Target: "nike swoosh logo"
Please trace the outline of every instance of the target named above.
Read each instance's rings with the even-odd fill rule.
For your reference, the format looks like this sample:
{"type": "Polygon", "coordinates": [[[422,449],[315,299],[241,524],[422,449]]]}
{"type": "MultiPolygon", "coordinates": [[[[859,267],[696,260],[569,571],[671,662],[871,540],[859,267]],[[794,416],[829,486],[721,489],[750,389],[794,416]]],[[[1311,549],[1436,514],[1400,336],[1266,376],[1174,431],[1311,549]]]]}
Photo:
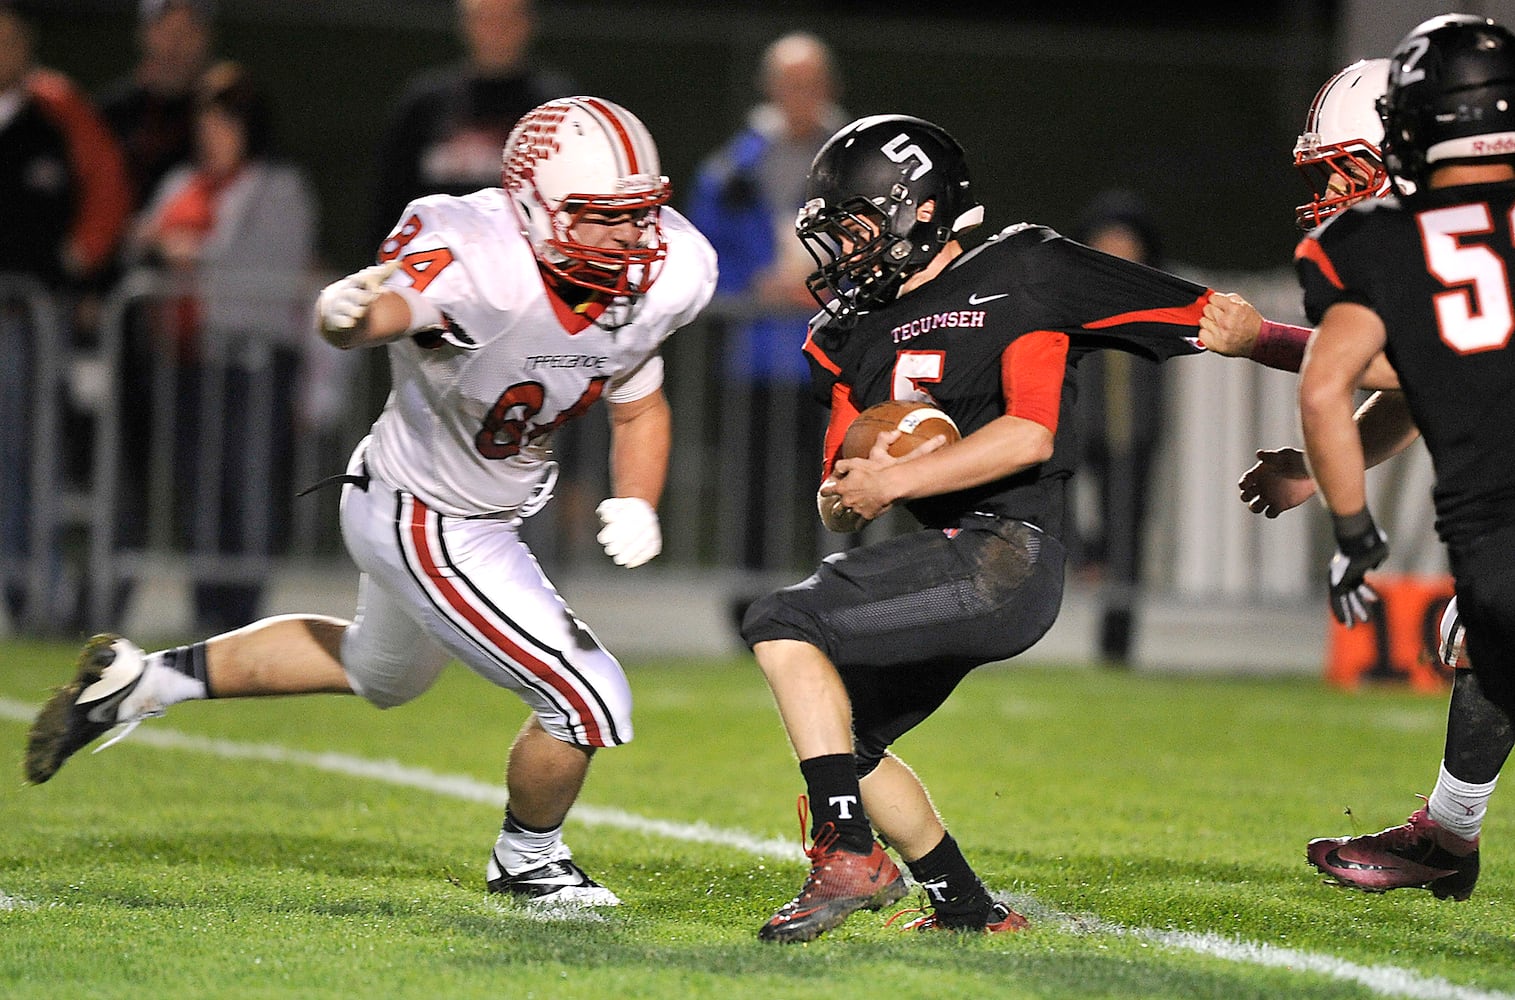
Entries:
{"type": "Polygon", "coordinates": [[[1369,871],[1385,871],[1392,870],[1394,866],[1374,865],[1350,861],[1340,857],[1338,850],[1333,848],[1326,855],[1324,860],[1331,866],[1350,870],[1369,871]]]}
{"type": "MultiPolygon", "coordinates": [[[[1351,861],[1341,858],[1337,849],[1332,849],[1326,855],[1324,860],[1331,866],[1347,870],[1370,872],[1375,871],[1394,871],[1399,870],[1397,865],[1376,865],[1360,862],[1351,861]]],[[[1428,871],[1434,873],[1429,877],[1436,878],[1443,877],[1447,875],[1454,874],[1454,870],[1439,867],[1423,866],[1428,871]]]]}
{"type": "Polygon", "coordinates": [[[976,293],[971,293],[968,299],[969,305],[979,305],[999,299],[1007,297],[1011,293],[1003,293],[981,296],[976,293]]]}
{"type": "Polygon", "coordinates": [[[876,883],[880,879],[882,872],[884,863],[884,859],[881,859],[875,869],[869,877],[869,881],[876,883]]]}

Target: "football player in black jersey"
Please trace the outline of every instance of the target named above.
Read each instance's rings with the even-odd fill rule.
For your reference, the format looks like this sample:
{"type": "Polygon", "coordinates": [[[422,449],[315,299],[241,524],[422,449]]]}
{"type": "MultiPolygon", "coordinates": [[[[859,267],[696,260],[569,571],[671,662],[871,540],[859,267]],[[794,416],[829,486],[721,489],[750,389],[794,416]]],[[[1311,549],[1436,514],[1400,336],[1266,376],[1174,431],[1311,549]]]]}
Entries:
{"type": "Polygon", "coordinates": [[[1157,360],[1198,352],[1198,322],[1210,290],[1170,274],[1090,249],[1041,226],[1016,224],[970,251],[959,238],[982,221],[960,145],[938,126],[916,118],[886,114],[853,121],[829,140],[812,164],[797,232],[818,266],[807,282],[822,307],[805,345],[818,401],[830,408],[824,479],[818,497],[822,520],[833,530],[853,530],[899,503],[922,524],[921,530],[833,555],[807,580],[756,601],[742,626],[773,693],[806,782],[811,820],[810,872],[798,894],[759,929],[762,940],[809,941],[861,908],[880,909],[905,895],[905,881],[873,832],[898,853],[927,895],[926,913],[906,926],[927,929],[1015,930],[1025,918],[992,898],[947,832],[919,779],[888,747],[936,710],[974,666],[1015,656],[1039,640],[1058,614],[1063,590],[1065,493],[1074,460],[1069,428],[1077,362],[1093,350],[1116,348],[1157,360]],[[927,400],[953,418],[964,436],[950,446],[940,437],[900,460],[887,455],[888,433],[866,458],[836,460],[843,433],[861,409],[888,400],[927,400]]]}
{"type": "MultiPolygon", "coordinates": [[[[1295,149],[1295,165],[1317,184],[1314,199],[1296,209],[1296,219],[1307,232],[1356,202],[1389,194],[1392,189],[1382,154],[1384,127],[1376,104],[1387,88],[1390,59],[1359,60],[1335,74],[1318,91],[1295,149]]],[[[1307,844],[1306,859],[1334,884],[1373,891],[1417,887],[1445,888],[1448,871],[1421,865],[1426,843],[1413,816],[1411,821],[1364,838],[1316,838],[1307,844]],[[1388,852],[1407,846],[1409,858],[1388,852]],[[1374,861],[1363,864],[1371,850],[1374,861]]],[[[1311,329],[1269,322],[1239,296],[1218,293],[1209,300],[1201,326],[1204,342],[1212,351],[1249,357],[1271,367],[1298,372],[1311,329]]],[[[1273,518],[1315,496],[1316,487],[1299,448],[1259,450],[1256,463],[1237,481],[1241,499],[1255,512],[1273,518]]],[[[1358,408],[1355,415],[1366,467],[1372,467],[1400,452],[1420,437],[1402,391],[1378,391],[1358,408]]],[[[1453,673],[1453,697],[1448,720],[1448,732],[1461,733],[1478,728],[1487,703],[1469,688],[1471,664],[1464,647],[1464,636],[1455,595],[1443,612],[1437,656],[1453,673]]],[[[1459,797],[1461,785],[1442,765],[1427,814],[1448,815],[1463,839],[1477,839],[1480,826],[1465,822],[1470,804],[1481,815],[1487,791],[1459,797]]],[[[1380,353],[1363,384],[1398,388],[1397,376],[1380,353]]]]}
{"type": "Polygon", "coordinates": [[[1385,162],[1405,195],[1356,205],[1304,239],[1295,254],[1308,317],[1318,326],[1301,368],[1300,407],[1307,459],[1332,518],[1338,547],[1328,571],[1331,606],[1340,621],[1364,620],[1373,594],[1363,575],[1383,561],[1389,547],[1366,505],[1363,451],[1352,422],[1353,390],[1373,356],[1383,350],[1394,367],[1434,465],[1436,528],[1448,551],[1471,668],[1455,675],[1441,775],[1426,805],[1400,826],[1365,836],[1312,841],[1309,860],[1342,884],[1373,891],[1424,886],[1439,898],[1467,899],[1478,878],[1479,831],[1498,775],[1515,742],[1515,577],[1515,464],[1507,442],[1515,412],[1515,311],[1509,277],[1515,262],[1515,34],[1490,20],[1472,15],[1442,15],[1416,26],[1396,47],[1381,109],[1385,126],[1385,162]]]}

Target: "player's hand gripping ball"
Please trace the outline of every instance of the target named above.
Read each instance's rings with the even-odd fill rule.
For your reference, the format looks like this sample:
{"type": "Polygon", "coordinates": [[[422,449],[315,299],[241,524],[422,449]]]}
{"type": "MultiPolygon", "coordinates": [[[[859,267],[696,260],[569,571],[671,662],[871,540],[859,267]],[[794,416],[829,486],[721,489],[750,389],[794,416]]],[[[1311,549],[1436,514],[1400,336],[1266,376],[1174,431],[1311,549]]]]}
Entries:
{"type": "Polygon", "coordinates": [[[945,436],[948,444],[958,441],[961,435],[957,425],[947,414],[928,403],[916,401],[889,401],[866,408],[847,428],[838,456],[839,459],[867,457],[879,434],[888,431],[898,430],[902,433],[889,447],[889,454],[896,458],[903,457],[939,435],[945,436]]]}

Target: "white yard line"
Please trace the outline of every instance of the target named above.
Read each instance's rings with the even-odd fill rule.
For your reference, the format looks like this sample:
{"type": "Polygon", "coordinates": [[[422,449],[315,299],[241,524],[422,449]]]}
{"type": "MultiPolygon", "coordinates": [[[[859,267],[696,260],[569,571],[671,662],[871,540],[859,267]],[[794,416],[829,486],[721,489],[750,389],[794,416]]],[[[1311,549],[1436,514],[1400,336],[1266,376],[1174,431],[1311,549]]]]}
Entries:
{"type": "MultiPolygon", "coordinates": [[[[1379,995],[1417,1000],[1515,1000],[1515,994],[1486,991],[1392,966],[1363,965],[1331,956],[1215,935],[1121,925],[1052,909],[1029,897],[1016,897],[1009,901],[1034,918],[1056,922],[1084,933],[1129,937],[1169,948],[1245,964],[1307,972],[1359,984],[1379,995]]],[[[251,744],[187,734],[150,725],[142,726],[129,738],[137,743],[165,749],[183,750],[227,758],[292,764],[504,808],[504,787],[459,775],[448,775],[391,761],[372,760],[334,752],[308,752],[271,744],[251,744]]],[[[728,847],[761,857],[800,860],[804,854],[793,840],[758,837],[743,831],[653,819],[617,809],[578,804],[571,813],[576,822],[622,829],[675,840],[728,847]]],[[[0,696],[0,718],[29,723],[39,707],[0,696]]],[[[30,905],[0,892],[0,909],[30,905]]]]}

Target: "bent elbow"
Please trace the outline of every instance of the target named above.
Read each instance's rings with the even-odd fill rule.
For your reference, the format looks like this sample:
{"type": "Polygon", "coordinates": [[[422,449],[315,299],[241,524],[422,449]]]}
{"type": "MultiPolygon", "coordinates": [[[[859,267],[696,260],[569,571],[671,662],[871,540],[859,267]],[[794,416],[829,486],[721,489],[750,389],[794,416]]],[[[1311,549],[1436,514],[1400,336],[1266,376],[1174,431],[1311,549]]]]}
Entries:
{"type": "Polygon", "coordinates": [[[1035,464],[1045,462],[1051,458],[1054,451],[1055,439],[1053,433],[1049,430],[1042,428],[1042,432],[1031,442],[1031,448],[1030,463],[1035,464]]]}

